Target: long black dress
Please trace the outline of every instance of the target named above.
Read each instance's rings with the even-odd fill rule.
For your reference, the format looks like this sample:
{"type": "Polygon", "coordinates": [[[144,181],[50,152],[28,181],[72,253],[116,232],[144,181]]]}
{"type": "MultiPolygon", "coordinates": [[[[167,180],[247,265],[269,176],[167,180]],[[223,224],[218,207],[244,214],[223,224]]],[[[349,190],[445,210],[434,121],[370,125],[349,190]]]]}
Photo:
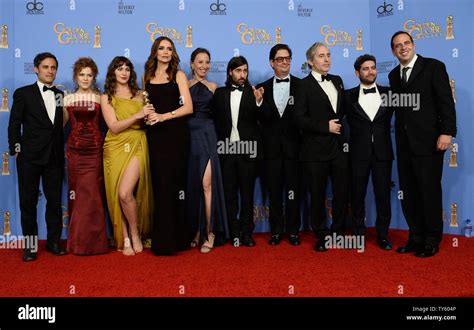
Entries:
{"type": "Polygon", "coordinates": [[[204,83],[199,82],[190,87],[190,91],[193,102],[193,115],[188,118],[188,123],[190,130],[191,140],[188,164],[187,214],[187,218],[193,233],[200,232],[201,241],[207,240],[207,226],[205,212],[205,203],[202,181],[207,164],[210,162],[212,173],[212,190],[210,224],[210,231],[216,235],[216,244],[222,244],[227,237],[228,233],[223,186],[221,172],[217,150],[217,141],[214,123],[210,109],[210,104],[213,98],[213,94],[204,83]]]}
{"type": "MultiPolygon", "coordinates": [[[[179,117],[147,127],[147,134],[154,201],[154,207],[151,251],[157,255],[170,255],[188,248],[190,233],[185,220],[185,199],[187,159],[189,144],[189,131],[186,117],[179,117]]],[[[180,95],[178,86],[174,81],[162,84],[155,84],[147,83],[145,89],[149,94],[149,99],[157,113],[165,113],[175,110],[180,107],[180,95]]]]}

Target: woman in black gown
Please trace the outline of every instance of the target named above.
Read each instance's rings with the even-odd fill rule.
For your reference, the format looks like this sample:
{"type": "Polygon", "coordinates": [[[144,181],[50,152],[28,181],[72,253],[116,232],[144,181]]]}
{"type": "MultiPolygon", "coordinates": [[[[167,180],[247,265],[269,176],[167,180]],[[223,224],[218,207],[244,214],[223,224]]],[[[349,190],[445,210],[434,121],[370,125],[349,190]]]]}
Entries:
{"type": "Polygon", "coordinates": [[[193,102],[193,115],[188,118],[188,123],[190,130],[191,140],[188,164],[187,209],[187,218],[193,234],[197,233],[191,243],[192,248],[202,242],[200,251],[205,254],[212,250],[214,243],[223,243],[228,234],[224,195],[220,166],[217,151],[217,141],[214,124],[210,107],[214,92],[217,87],[216,83],[210,82],[206,79],[210,66],[210,52],[203,48],[196,48],[191,55],[191,66],[193,77],[189,82],[190,91],[193,102]]]}
{"type": "Polygon", "coordinates": [[[150,101],[153,105],[156,112],[145,112],[147,121],[152,123],[147,130],[147,134],[154,201],[154,208],[151,251],[157,255],[170,255],[189,247],[190,232],[185,222],[185,200],[187,157],[189,146],[189,132],[186,117],[193,113],[192,102],[185,74],[178,69],[179,58],[172,40],[166,37],[160,37],[154,41],[148,59],[145,64],[144,83],[144,89],[148,92],[150,101]]]}

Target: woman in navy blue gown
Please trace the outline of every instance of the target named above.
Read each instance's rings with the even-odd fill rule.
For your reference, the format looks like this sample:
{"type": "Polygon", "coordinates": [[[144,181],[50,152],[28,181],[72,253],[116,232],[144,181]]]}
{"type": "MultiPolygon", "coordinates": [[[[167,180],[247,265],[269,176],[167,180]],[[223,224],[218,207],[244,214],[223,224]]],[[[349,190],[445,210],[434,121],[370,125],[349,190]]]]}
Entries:
{"type": "Polygon", "coordinates": [[[193,78],[188,82],[193,103],[194,114],[187,119],[191,137],[190,151],[188,155],[187,208],[187,218],[195,236],[190,245],[194,247],[202,243],[200,251],[204,253],[210,252],[215,244],[223,244],[228,235],[227,223],[223,187],[217,149],[217,141],[214,124],[210,107],[214,92],[217,87],[215,83],[206,80],[210,65],[210,52],[203,48],[196,48],[191,55],[191,66],[193,78]]]}

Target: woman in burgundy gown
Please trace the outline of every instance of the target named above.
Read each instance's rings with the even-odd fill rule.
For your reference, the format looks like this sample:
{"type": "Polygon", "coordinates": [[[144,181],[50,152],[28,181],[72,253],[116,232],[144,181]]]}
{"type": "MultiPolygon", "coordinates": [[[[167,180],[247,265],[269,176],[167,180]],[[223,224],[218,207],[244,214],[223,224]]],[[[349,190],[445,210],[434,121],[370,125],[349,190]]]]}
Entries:
{"type": "Polygon", "coordinates": [[[108,244],[106,234],[106,226],[104,208],[104,187],[102,157],[103,137],[99,127],[101,115],[100,98],[95,84],[98,71],[96,64],[92,59],[83,57],[78,59],[73,66],[73,78],[77,86],[76,92],[65,97],[64,104],[64,124],[69,120],[71,129],[67,142],[67,149],[68,199],[69,228],[67,248],[68,252],[80,255],[100,254],[108,252],[108,244]]]}

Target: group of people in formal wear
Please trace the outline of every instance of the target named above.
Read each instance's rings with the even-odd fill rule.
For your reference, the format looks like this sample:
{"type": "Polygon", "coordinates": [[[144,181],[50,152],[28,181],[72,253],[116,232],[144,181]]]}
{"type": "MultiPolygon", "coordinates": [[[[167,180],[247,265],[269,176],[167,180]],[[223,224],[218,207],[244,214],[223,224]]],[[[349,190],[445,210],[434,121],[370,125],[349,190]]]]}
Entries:
{"type": "MultiPolygon", "coordinates": [[[[155,255],[171,255],[196,246],[204,254],[228,241],[235,246],[254,247],[254,186],[259,173],[269,199],[270,245],[278,245],[285,236],[291,245],[300,246],[300,202],[309,194],[311,227],[316,236],[315,251],[327,252],[326,238],[331,235],[345,235],[348,211],[354,235],[366,235],[365,199],[370,174],[372,178],[377,213],[376,224],[377,244],[384,250],[393,249],[389,238],[392,160],[391,121],[395,111],[396,150],[402,209],[409,227],[408,242],[396,252],[413,253],[419,257],[432,257],[438,252],[443,230],[441,180],[444,154],[456,133],[455,107],[445,66],[442,62],[416,54],[414,41],[410,34],[399,30],[391,38],[392,53],[401,63],[389,73],[390,88],[377,84],[376,58],[368,53],[355,59],[354,70],[361,84],[345,91],[342,77],[331,73],[331,52],[325,44],[316,42],[305,53],[311,72],[304,80],[291,75],[292,49],[284,43],[271,47],[268,60],[275,76],[254,87],[248,82],[249,66],[244,56],[235,56],[228,62],[225,85],[221,87],[207,79],[211,61],[211,53],[205,48],[195,48],[190,57],[191,80],[179,68],[180,59],[172,39],[160,37],[154,41],[145,65],[141,91],[133,63],[127,57],[117,56],[109,63],[102,95],[96,83],[99,68],[90,57],[81,57],[73,65],[74,93],[65,95],[53,85],[59,63],[52,53],[39,53],[33,61],[38,82],[16,89],[8,127],[10,154],[16,158],[23,235],[38,235],[36,213],[40,178],[46,200],[47,250],[55,255],[75,254],[82,255],[106,253],[109,249],[106,225],[106,210],[111,220],[114,246],[125,255],[140,253],[147,245],[155,255]],[[64,162],[64,128],[70,126],[66,146],[69,224],[67,248],[60,246],[62,223],[61,199],[64,162]],[[386,102],[388,93],[419,93],[420,104],[394,107],[386,102]],[[326,188],[330,178],[332,186],[332,223],[327,227],[326,188]],[[236,145],[255,145],[256,153],[242,152],[236,145]],[[104,137],[100,122],[105,122],[108,130],[104,137]],[[217,148],[223,141],[228,148],[217,148]]],[[[37,252],[26,246],[23,253],[23,261],[36,260],[37,252]]]]}

